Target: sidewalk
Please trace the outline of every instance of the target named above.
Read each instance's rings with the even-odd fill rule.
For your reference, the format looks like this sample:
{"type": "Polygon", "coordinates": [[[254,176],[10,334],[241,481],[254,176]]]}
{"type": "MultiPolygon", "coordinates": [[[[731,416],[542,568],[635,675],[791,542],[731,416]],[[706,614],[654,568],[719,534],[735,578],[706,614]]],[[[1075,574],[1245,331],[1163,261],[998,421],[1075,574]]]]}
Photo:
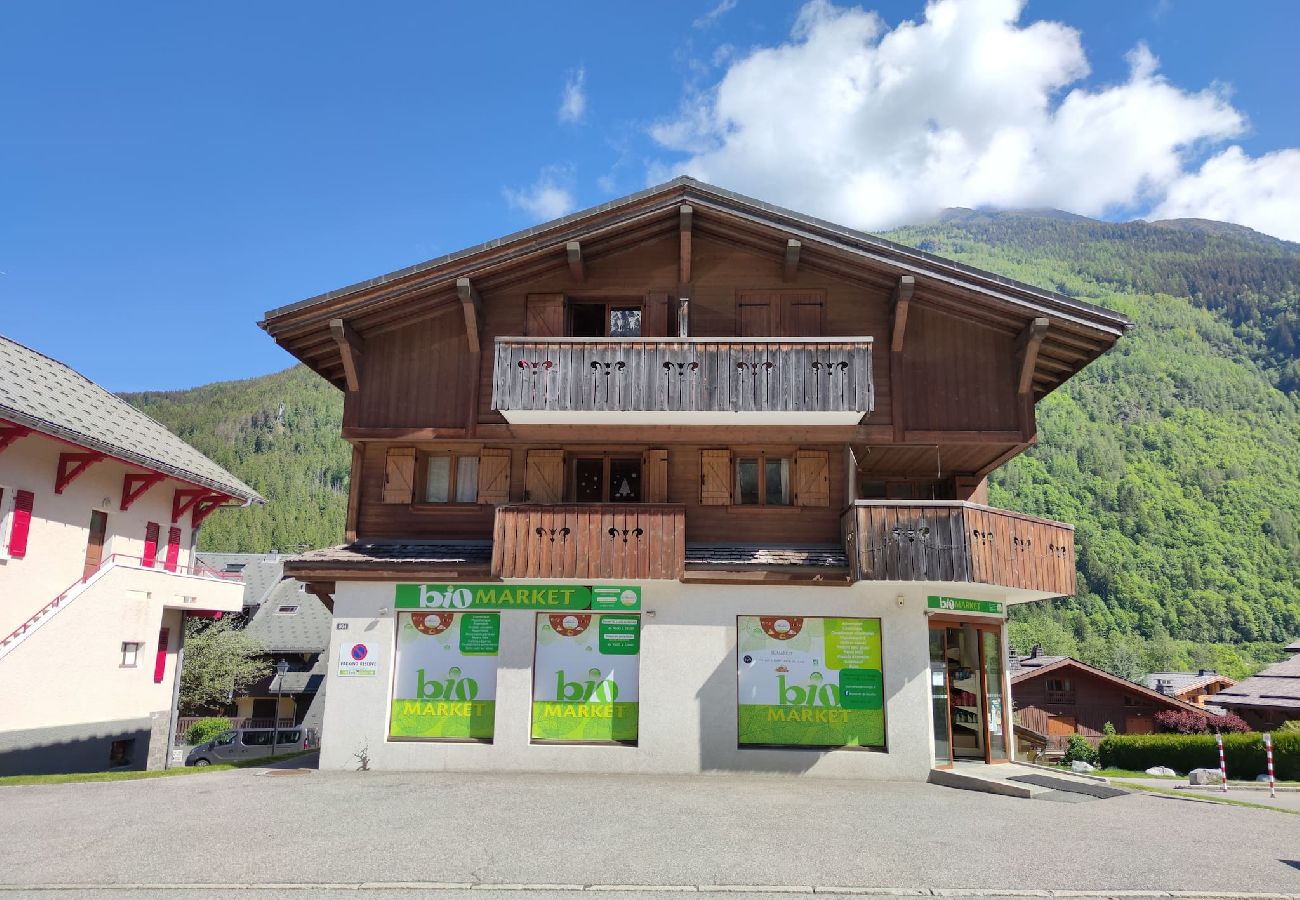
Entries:
{"type": "MultiPolygon", "coordinates": [[[[1229,781],[1229,790],[1225,793],[1216,786],[1189,786],[1187,779],[1149,778],[1110,778],[1111,783],[1121,786],[1128,783],[1141,785],[1164,791],[1174,792],[1181,796],[1202,799],[1225,799],[1263,805],[1285,810],[1300,812],[1300,791],[1289,785],[1290,790],[1278,789],[1276,798],[1270,798],[1266,784],[1261,784],[1255,789],[1242,788],[1229,781]]],[[[1294,826],[1300,836],[1300,818],[1294,826]]]]}

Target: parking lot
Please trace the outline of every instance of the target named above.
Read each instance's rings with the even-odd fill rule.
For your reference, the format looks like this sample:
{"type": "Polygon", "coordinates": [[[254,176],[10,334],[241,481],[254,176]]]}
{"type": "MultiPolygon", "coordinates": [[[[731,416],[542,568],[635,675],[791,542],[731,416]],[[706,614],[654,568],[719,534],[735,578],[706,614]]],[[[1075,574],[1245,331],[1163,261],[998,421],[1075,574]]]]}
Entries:
{"type": "Polygon", "coordinates": [[[796,890],[859,888],[966,892],[986,896],[1002,891],[1270,892],[1300,895],[1300,816],[1141,795],[1073,805],[1019,800],[919,784],[871,783],[778,777],[610,777],[321,772],[288,768],[272,774],[250,769],[141,781],[0,788],[0,827],[6,836],[0,891],[40,891],[47,898],[167,888],[174,895],[233,893],[274,896],[295,884],[321,896],[413,889],[447,898],[469,889],[481,900],[485,887],[542,884],[555,892],[597,886],[654,892],[741,885],[796,890]]]}

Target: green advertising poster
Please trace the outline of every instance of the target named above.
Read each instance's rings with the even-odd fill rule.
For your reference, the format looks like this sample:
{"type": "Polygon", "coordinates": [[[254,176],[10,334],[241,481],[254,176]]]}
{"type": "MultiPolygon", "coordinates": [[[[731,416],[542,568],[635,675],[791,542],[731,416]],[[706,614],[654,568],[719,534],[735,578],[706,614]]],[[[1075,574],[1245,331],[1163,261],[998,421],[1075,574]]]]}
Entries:
{"type": "Polygon", "coordinates": [[[883,676],[880,619],[775,616],[742,616],[738,618],[739,743],[743,745],[838,747],[885,747],[883,676]]]}
{"type": "Polygon", "coordinates": [[[484,612],[398,613],[394,688],[389,731],[390,739],[442,739],[487,740],[493,738],[500,629],[500,614],[484,612]]]}
{"type": "Polygon", "coordinates": [[[531,736],[534,740],[578,742],[633,742],[638,737],[638,702],[640,615],[631,614],[599,613],[559,613],[537,615],[531,736]]]}
{"type": "Polygon", "coordinates": [[[453,583],[449,584],[396,584],[394,605],[396,609],[459,611],[473,609],[509,609],[635,611],[640,609],[641,588],[633,585],[595,586],[564,584],[488,584],[453,583]]]}

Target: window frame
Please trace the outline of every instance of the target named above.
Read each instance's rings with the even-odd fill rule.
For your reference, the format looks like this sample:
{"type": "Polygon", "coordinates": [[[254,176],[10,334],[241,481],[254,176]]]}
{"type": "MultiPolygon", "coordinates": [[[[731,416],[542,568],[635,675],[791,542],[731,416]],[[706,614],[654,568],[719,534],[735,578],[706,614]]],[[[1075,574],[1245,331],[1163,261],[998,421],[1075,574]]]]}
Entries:
{"type": "Polygon", "coordinates": [[[121,662],[119,668],[138,668],[140,656],[143,651],[144,646],[144,642],[138,641],[121,641],[121,662]],[[129,658],[128,663],[128,653],[133,654],[129,658]],[[133,647],[133,650],[128,650],[128,647],[133,647]]]}
{"type": "Polygon", "coordinates": [[[645,326],[647,313],[645,297],[612,298],[605,296],[592,297],[566,296],[564,323],[566,337],[579,337],[573,333],[573,307],[580,306],[604,306],[604,333],[600,338],[587,337],[592,340],[641,340],[645,335],[645,326]],[[640,319],[639,335],[620,337],[612,337],[610,333],[612,311],[616,308],[636,309],[639,313],[640,319]]]}
{"type": "Polygon", "coordinates": [[[796,509],[794,481],[797,477],[796,454],[792,452],[760,450],[756,451],[740,450],[733,450],[731,470],[732,486],[732,506],[746,508],[760,507],[778,509],[796,509]],[[768,501],[767,482],[767,463],[769,458],[773,461],[787,460],[790,481],[788,493],[788,501],[784,503],[773,503],[768,501]],[[742,502],[739,487],[739,465],[743,459],[756,459],[758,470],[758,486],[759,500],[755,503],[742,502]]]}
{"type": "Polygon", "coordinates": [[[11,535],[17,494],[17,489],[7,484],[0,484],[0,562],[7,561],[12,558],[9,553],[9,540],[11,535]]]}
{"type": "Polygon", "coordinates": [[[412,502],[412,506],[433,509],[453,507],[467,508],[479,506],[477,471],[481,463],[479,451],[450,451],[417,451],[415,479],[412,502]],[[448,474],[448,499],[444,501],[430,500],[426,499],[429,459],[441,457],[450,459],[448,474]],[[459,461],[465,458],[473,458],[475,462],[474,501],[456,500],[456,493],[459,465],[459,461]]]}
{"type": "Polygon", "coordinates": [[[570,502],[640,504],[644,504],[645,462],[644,453],[636,453],[612,451],[603,451],[599,453],[576,452],[569,454],[566,460],[565,473],[569,483],[568,488],[564,493],[570,502]],[[638,467],[640,483],[640,500],[621,500],[611,499],[611,463],[614,459],[635,461],[638,467]],[[577,500],[577,465],[580,460],[594,460],[599,458],[602,463],[602,500],[577,500]]]}

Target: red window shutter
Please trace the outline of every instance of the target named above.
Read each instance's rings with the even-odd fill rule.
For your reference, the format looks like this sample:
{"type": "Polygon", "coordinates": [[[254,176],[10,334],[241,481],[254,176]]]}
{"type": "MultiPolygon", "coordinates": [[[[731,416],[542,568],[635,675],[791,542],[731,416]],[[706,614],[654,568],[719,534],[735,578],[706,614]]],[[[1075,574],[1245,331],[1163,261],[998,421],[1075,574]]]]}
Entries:
{"type": "Polygon", "coordinates": [[[161,683],[164,679],[166,663],[169,634],[169,629],[165,627],[160,630],[156,655],[154,675],[153,679],[155,683],[161,683]]]}
{"type": "Polygon", "coordinates": [[[34,495],[31,491],[17,490],[15,496],[15,502],[8,548],[9,555],[14,558],[21,558],[25,556],[27,549],[28,537],[34,502],[34,495]]]}
{"type": "Polygon", "coordinates": [[[177,571],[181,536],[181,529],[178,527],[169,527],[168,542],[166,550],[165,570],[171,572],[177,571]]]}
{"type": "Polygon", "coordinates": [[[160,531],[159,523],[149,522],[146,527],[142,565],[151,568],[156,565],[157,557],[157,548],[160,531]]]}

